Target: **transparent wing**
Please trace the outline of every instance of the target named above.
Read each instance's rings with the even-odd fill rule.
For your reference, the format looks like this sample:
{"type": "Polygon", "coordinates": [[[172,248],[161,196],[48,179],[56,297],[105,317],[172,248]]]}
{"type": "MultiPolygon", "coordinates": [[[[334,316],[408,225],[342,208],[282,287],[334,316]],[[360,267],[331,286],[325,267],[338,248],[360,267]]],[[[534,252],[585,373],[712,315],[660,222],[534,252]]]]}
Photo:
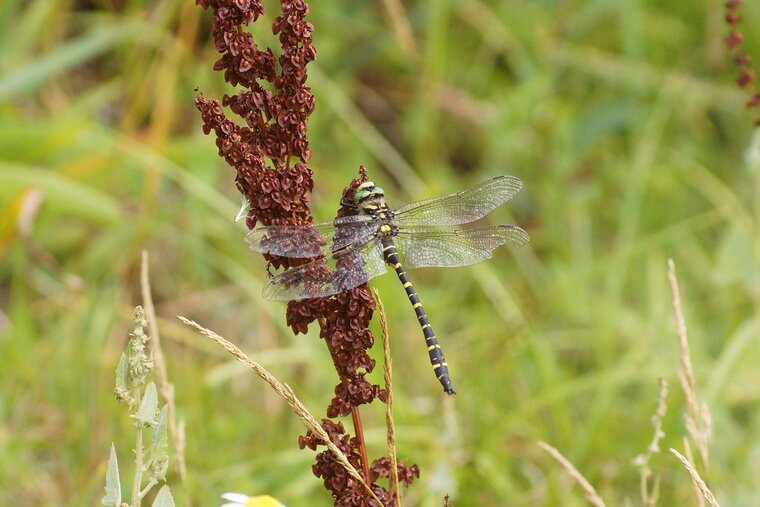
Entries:
{"type": "Polygon", "coordinates": [[[502,175],[480,183],[474,186],[451,195],[411,203],[396,210],[394,216],[394,222],[400,226],[434,226],[455,225],[467,223],[480,219],[513,197],[522,187],[522,183],[517,177],[502,175]]]}
{"type": "Polygon", "coordinates": [[[333,221],[310,225],[294,226],[266,226],[258,227],[249,232],[245,238],[252,250],[278,256],[294,258],[305,258],[316,257],[340,250],[350,245],[357,243],[364,244],[367,238],[375,232],[376,228],[370,217],[356,215],[339,218],[333,221]]]}
{"type": "Polygon", "coordinates": [[[324,258],[296,267],[291,268],[273,277],[263,289],[264,298],[271,301],[283,301],[298,300],[329,296],[362,284],[375,277],[385,273],[387,269],[383,258],[381,243],[377,236],[359,246],[351,246],[324,258]]]}
{"type": "Polygon", "coordinates": [[[529,234],[522,229],[513,225],[499,225],[479,228],[444,230],[421,229],[413,230],[400,230],[395,239],[404,259],[404,266],[409,269],[425,267],[458,267],[477,263],[492,257],[493,250],[502,245],[507,244],[513,247],[521,246],[529,241],[529,234]]]}

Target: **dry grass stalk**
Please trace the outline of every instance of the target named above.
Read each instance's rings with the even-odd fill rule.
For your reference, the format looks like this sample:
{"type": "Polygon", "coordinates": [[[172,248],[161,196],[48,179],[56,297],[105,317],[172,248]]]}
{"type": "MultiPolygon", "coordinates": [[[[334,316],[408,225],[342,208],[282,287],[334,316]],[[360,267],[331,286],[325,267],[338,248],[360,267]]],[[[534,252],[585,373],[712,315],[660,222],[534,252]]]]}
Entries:
{"type": "Polygon", "coordinates": [[[395,491],[398,507],[403,507],[400,487],[399,482],[395,438],[395,425],[393,417],[392,369],[387,321],[385,311],[377,289],[373,289],[374,294],[380,316],[381,335],[382,339],[384,358],[384,381],[387,392],[386,409],[387,447],[391,464],[391,478],[393,491],[395,491]]]}
{"type": "Polygon", "coordinates": [[[564,467],[567,472],[576,482],[582,489],[587,500],[593,505],[597,507],[605,507],[605,503],[585,477],[576,469],[572,463],[568,460],[555,448],[542,441],[538,441],[538,445],[547,452],[564,467]]]}
{"type": "Polygon", "coordinates": [[[643,504],[647,507],[652,507],[656,505],[659,494],[659,476],[655,477],[652,487],[649,486],[649,480],[652,475],[652,471],[649,467],[649,462],[652,456],[660,452],[659,443],[665,436],[662,426],[662,420],[666,414],[667,410],[667,405],[666,400],[668,392],[668,385],[666,379],[661,377],[659,380],[659,391],[657,401],[657,409],[651,420],[655,430],[652,440],[644,453],[637,456],[634,460],[634,465],[640,469],[640,479],[641,493],[643,504]]]}
{"type": "MultiPolygon", "coordinates": [[[[684,436],[683,438],[684,452],[687,460],[691,463],[695,462],[694,458],[689,441],[688,437],[684,436]]],[[[704,507],[704,498],[699,488],[697,483],[692,482],[694,489],[695,497],[697,501],[698,507],[704,507]]]]}
{"type": "Polygon", "coordinates": [[[686,427],[699,452],[703,464],[708,467],[709,459],[709,442],[711,431],[711,418],[707,405],[699,402],[696,391],[696,383],[691,362],[689,348],[686,324],[684,318],[674,261],[669,258],[668,263],[669,270],[668,277],[670,282],[679,343],[680,358],[679,377],[685,396],[687,406],[686,427]]]}
{"type": "Polygon", "coordinates": [[[221,336],[189,319],[182,316],[177,316],[182,322],[198,330],[202,334],[221,345],[244,365],[252,370],[267,383],[271,386],[273,390],[285,400],[307,428],[319,437],[351,476],[363,485],[378,505],[383,505],[357,470],[331,440],[316,418],[307,410],[287,384],[282,383],[262,366],[251,359],[236,346],[221,336]]]}
{"type": "MultiPolygon", "coordinates": [[[[176,409],[174,393],[174,386],[169,382],[165,359],[163,355],[155,308],[152,297],[149,273],[149,258],[147,250],[143,250],[141,256],[141,270],[140,274],[143,305],[150,328],[151,339],[149,343],[152,347],[156,385],[162,397],[167,401],[167,413],[168,431],[173,444],[174,451],[173,455],[183,487],[187,489],[187,470],[184,451],[185,445],[184,424],[176,424],[176,409]]],[[[191,507],[190,495],[186,495],[186,506],[191,507]]]]}
{"type": "Polygon", "coordinates": [[[701,494],[711,507],[720,507],[716,499],[705,483],[701,478],[696,470],[689,460],[674,449],[670,448],[670,452],[674,454],[682,463],[690,475],[695,485],[701,493],[701,494]]]}
{"type": "Polygon", "coordinates": [[[416,45],[411,27],[405,12],[401,0],[383,0],[383,3],[390,19],[393,29],[400,46],[405,53],[409,55],[416,53],[416,45]]]}

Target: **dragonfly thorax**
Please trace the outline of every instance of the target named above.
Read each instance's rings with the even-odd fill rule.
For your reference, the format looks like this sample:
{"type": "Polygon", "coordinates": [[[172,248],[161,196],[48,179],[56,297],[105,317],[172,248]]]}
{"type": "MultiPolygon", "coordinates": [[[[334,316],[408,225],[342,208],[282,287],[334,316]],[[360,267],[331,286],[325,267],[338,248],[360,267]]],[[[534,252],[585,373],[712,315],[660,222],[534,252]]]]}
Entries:
{"type": "Polygon", "coordinates": [[[377,234],[382,237],[396,236],[398,228],[392,221],[395,213],[386,204],[383,190],[379,187],[375,186],[373,182],[366,182],[359,186],[355,194],[354,199],[357,207],[360,214],[372,218],[373,222],[377,227],[377,234]]]}
{"type": "Polygon", "coordinates": [[[384,220],[388,220],[392,217],[392,213],[386,204],[383,189],[377,186],[372,181],[368,181],[361,184],[357,189],[354,195],[354,202],[361,214],[384,220]]]}

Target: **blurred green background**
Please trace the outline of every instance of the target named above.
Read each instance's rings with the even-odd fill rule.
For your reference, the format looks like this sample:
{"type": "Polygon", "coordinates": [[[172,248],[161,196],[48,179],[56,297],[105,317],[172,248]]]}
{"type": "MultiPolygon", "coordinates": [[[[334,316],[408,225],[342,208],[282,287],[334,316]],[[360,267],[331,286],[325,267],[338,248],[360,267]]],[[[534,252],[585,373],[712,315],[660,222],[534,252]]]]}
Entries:
{"type": "MultiPolygon", "coordinates": [[[[393,354],[399,458],[421,467],[421,478],[407,493],[407,505],[439,506],[447,492],[456,506],[587,505],[582,494],[557,463],[535,445],[540,438],[562,450],[610,505],[642,505],[639,472],[631,462],[650,443],[660,375],[671,381],[664,440],[650,467],[661,478],[659,506],[698,505],[688,474],[666,449],[684,447],[684,397],[677,380],[678,350],[665,261],[672,256],[678,268],[699,395],[709,406],[713,422],[710,465],[699,469],[724,506],[760,506],[760,367],[760,233],[760,139],[722,42],[727,30],[721,1],[414,1],[400,2],[311,1],[317,61],[308,68],[317,107],[309,122],[314,176],[313,214],[321,221],[333,218],[343,188],[364,163],[395,205],[456,190],[498,174],[514,174],[525,182],[524,190],[490,220],[519,224],[533,236],[519,251],[500,250],[492,261],[467,268],[411,273],[446,353],[458,395],[447,401],[430,370],[419,328],[398,281],[389,276],[375,280],[388,313],[393,354]]],[[[244,226],[232,220],[240,205],[232,170],[217,156],[213,137],[202,136],[194,89],[216,99],[228,88],[211,68],[217,57],[210,36],[211,16],[188,0],[4,0],[0,13],[0,505],[99,505],[110,442],[115,442],[126,482],[134,438],[126,412],[112,397],[113,375],[139,296],[139,252],[146,248],[170,377],[176,388],[178,411],[186,423],[189,486],[195,505],[218,506],[221,492],[271,493],[289,506],[333,504],[312,471],[313,453],[296,448],[302,425],[268,387],[215,346],[179,323],[176,314],[194,319],[235,342],[294,389],[316,417],[322,417],[336,380],[327,352],[315,333],[294,337],[284,324],[284,305],[261,300],[266,265],[243,242],[244,226]]],[[[371,457],[385,454],[382,404],[363,410],[371,457]]],[[[746,52],[760,54],[760,6],[747,1],[742,10],[746,52]]],[[[262,46],[276,43],[269,30],[277,7],[269,0],[267,16],[251,28],[262,46]]],[[[169,476],[180,506],[184,497],[175,476],[169,476]]]]}

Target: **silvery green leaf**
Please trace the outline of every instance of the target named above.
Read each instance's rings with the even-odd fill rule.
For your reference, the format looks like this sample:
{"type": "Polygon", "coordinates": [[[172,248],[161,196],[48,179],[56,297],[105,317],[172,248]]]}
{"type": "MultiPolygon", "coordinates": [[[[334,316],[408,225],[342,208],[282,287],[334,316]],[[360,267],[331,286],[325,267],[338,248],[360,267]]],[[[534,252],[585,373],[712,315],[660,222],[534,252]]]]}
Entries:
{"type": "Polygon", "coordinates": [[[126,377],[127,371],[127,360],[126,355],[122,353],[116,370],[115,387],[126,392],[128,390],[126,377]]]}
{"type": "Polygon", "coordinates": [[[121,491],[118,466],[117,457],[114,446],[112,443],[107,469],[105,488],[106,493],[101,502],[102,505],[108,507],[117,507],[121,505],[121,491]]]}
{"type": "Polygon", "coordinates": [[[150,507],[175,507],[175,504],[169,488],[166,484],[159,491],[150,507]]]}
{"type": "Polygon", "coordinates": [[[156,425],[153,429],[152,434],[150,447],[148,449],[147,455],[149,464],[148,471],[149,477],[158,481],[163,481],[167,472],[169,463],[167,418],[168,408],[165,404],[160,412],[156,425]]]}
{"type": "Polygon", "coordinates": [[[168,431],[167,418],[168,410],[167,405],[164,405],[160,411],[156,425],[152,433],[151,448],[151,452],[154,457],[162,455],[168,455],[168,431]]]}
{"type": "Polygon", "coordinates": [[[158,393],[155,384],[152,382],[146,386],[145,392],[138,411],[133,417],[146,425],[151,426],[156,425],[156,413],[158,402],[158,393]]]}

